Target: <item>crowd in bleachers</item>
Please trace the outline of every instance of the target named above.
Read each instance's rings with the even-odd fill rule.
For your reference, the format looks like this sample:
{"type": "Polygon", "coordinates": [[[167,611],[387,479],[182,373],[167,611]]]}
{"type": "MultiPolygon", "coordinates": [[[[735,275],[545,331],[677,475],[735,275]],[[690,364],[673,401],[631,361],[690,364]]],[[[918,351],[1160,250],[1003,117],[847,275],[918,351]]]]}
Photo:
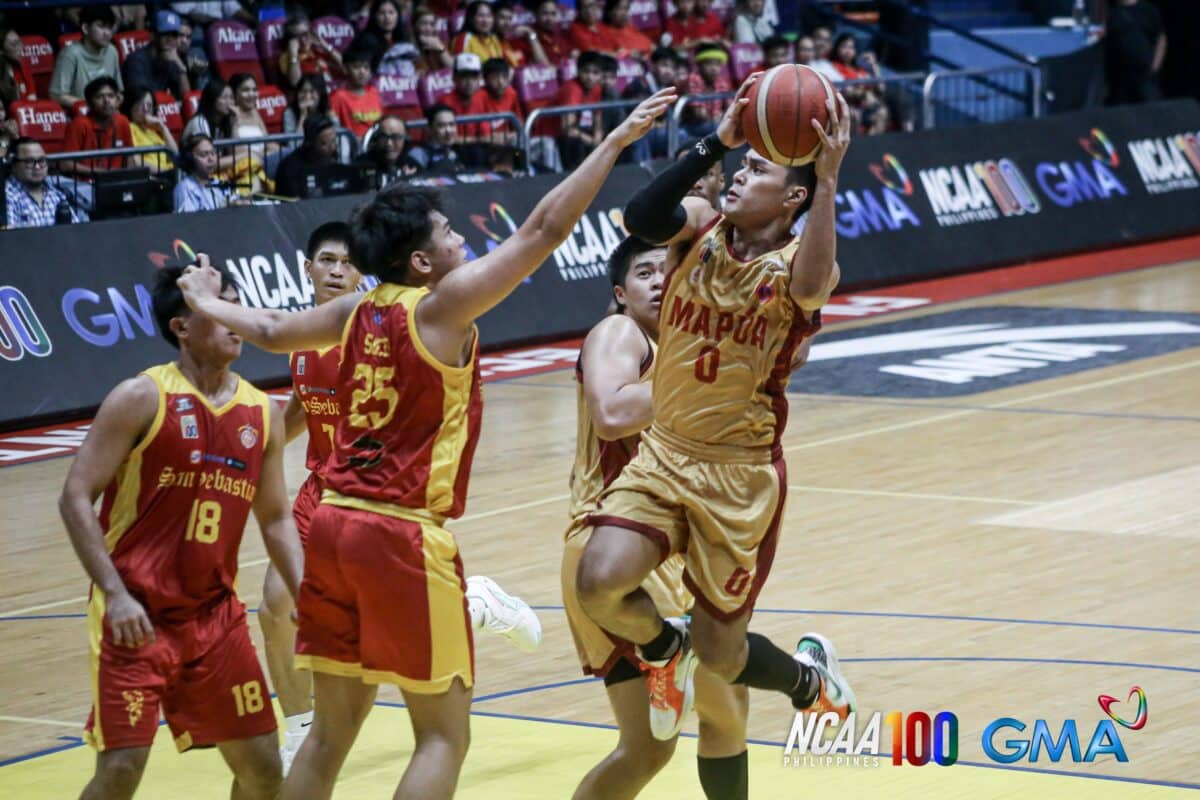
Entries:
{"type": "MultiPolygon", "coordinates": [[[[579,0],[574,3],[434,0],[313,0],[301,3],[223,0],[161,4],[149,12],[141,5],[90,5],[42,15],[36,31],[0,19],[0,154],[10,153],[7,227],[67,220],[67,213],[47,213],[68,199],[70,219],[84,219],[96,209],[91,185],[103,173],[142,167],[165,184],[159,210],[214,208],[253,198],[311,196],[323,166],[353,164],[367,171],[375,186],[399,178],[434,178],[468,170],[501,177],[522,169],[553,170],[575,166],[623,114],[614,107],[548,116],[534,127],[526,165],[517,129],[534,109],[637,99],[672,83],[681,93],[706,96],[687,107],[674,142],[664,123],[627,155],[632,161],[667,156],[684,140],[712,130],[733,89],[754,69],[794,60],[811,63],[835,80],[869,76],[871,62],[832,42],[827,29],[795,41],[798,30],[782,30],[775,0],[579,0]],[[132,147],[159,148],[154,152],[61,160],[30,169],[48,154],[132,147]],[[459,124],[459,116],[511,114],[459,124]],[[15,218],[13,209],[41,209],[15,218]]],[[[868,88],[854,90],[864,129],[881,130],[891,123],[884,103],[868,88]]]]}

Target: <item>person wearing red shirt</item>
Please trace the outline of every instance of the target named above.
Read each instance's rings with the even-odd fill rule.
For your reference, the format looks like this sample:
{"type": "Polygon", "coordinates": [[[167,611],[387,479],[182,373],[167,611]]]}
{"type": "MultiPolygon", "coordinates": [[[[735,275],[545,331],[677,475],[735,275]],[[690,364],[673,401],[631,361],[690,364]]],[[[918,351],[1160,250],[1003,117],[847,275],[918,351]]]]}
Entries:
{"type": "MultiPolygon", "coordinates": [[[[524,120],[516,90],[511,85],[511,67],[502,59],[489,59],[483,66],[484,91],[477,93],[481,100],[482,113],[514,113],[519,120],[524,120]]],[[[493,135],[492,142],[511,144],[517,142],[518,134],[510,121],[496,121],[491,124],[493,135]]]]}
{"type": "Polygon", "coordinates": [[[630,0],[606,0],[602,27],[606,30],[610,52],[619,58],[647,57],[654,47],[654,43],[647,35],[633,26],[630,20],[630,0]]]}
{"type": "Polygon", "coordinates": [[[695,15],[698,0],[675,0],[675,13],[666,19],[665,32],[670,35],[670,46],[679,49],[691,49],[706,40],[706,34],[710,28],[705,17],[695,15]]]}
{"type": "Polygon", "coordinates": [[[343,61],[348,77],[348,82],[346,86],[334,92],[330,99],[330,107],[342,126],[352,131],[356,137],[361,138],[382,115],[382,101],[378,90],[369,83],[371,77],[370,54],[365,51],[351,51],[344,56],[343,61]]]}
{"type": "Polygon", "coordinates": [[[700,40],[709,42],[724,41],[726,26],[719,16],[711,10],[712,0],[695,0],[696,6],[694,14],[698,21],[695,28],[696,35],[700,40]]]}
{"type": "Polygon", "coordinates": [[[577,15],[568,32],[568,39],[572,47],[581,53],[590,51],[601,52],[608,52],[614,49],[608,28],[600,22],[600,8],[598,0],[578,0],[576,9],[577,15]]]}
{"type": "MultiPolygon", "coordinates": [[[[68,127],[63,146],[63,152],[72,152],[133,147],[133,138],[129,120],[118,111],[118,88],[115,80],[108,76],[101,76],[88,83],[83,92],[87,103],[87,114],[77,115],[68,127]]],[[[125,156],[115,156],[59,162],[60,172],[86,179],[94,174],[125,167],[125,156]]]]}
{"type": "MultiPolygon", "coordinates": [[[[697,71],[689,75],[687,94],[709,94],[733,91],[733,87],[725,69],[728,62],[728,56],[722,47],[711,46],[700,49],[695,56],[697,71]]],[[[695,138],[702,138],[715,130],[717,124],[730,100],[715,99],[688,105],[688,119],[684,127],[688,134],[695,138]]]]}
{"type": "MultiPolygon", "coordinates": [[[[578,113],[562,115],[558,139],[563,165],[569,170],[578,165],[605,137],[599,114],[589,109],[578,113]]],[[[601,102],[603,89],[601,83],[603,55],[595,52],[584,52],[577,60],[577,77],[564,83],[560,89],[554,106],[568,106],[601,102]]]]}
{"type": "MultiPolygon", "coordinates": [[[[481,76],[482,68],[480,58],[472,53],[462,53],[455,57],[453,78],[454,82],[454,89],[438,98],[436,102],[447,106],[454,111],[456,117],[472,114],[485,114],[481,76]]],[[[487,123],[473,122],[458,125],[460,141],[476,141],[491,135],[491,126],[487,123]]]]}
{"type": "Polygon", "coordinates": [[[536,9],[535,24],[532,30],[533,37],[517,38],[515,43],[526,55],[527,63],[532,63],[557,66],[565,62],[572,54],[573,46],[567,36],[561,32],[560,25],[559,8],[556,0],[541,0],[536,9]],[[537,50],[541,50],[540,57],[537,50]]]}

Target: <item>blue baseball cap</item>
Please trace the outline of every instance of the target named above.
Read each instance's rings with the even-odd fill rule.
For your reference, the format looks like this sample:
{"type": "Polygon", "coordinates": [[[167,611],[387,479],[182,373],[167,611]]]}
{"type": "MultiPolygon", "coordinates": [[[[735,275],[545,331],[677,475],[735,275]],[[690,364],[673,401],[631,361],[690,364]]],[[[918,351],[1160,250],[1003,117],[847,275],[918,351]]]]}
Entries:
{"type": "Polygon", "coordinates": [[[155,17],[155,22],[154,31],[158,34],[177,33],[181,32],[182,21],[180,17],[177,13],[170,11],[158,11],[155,17]]]}

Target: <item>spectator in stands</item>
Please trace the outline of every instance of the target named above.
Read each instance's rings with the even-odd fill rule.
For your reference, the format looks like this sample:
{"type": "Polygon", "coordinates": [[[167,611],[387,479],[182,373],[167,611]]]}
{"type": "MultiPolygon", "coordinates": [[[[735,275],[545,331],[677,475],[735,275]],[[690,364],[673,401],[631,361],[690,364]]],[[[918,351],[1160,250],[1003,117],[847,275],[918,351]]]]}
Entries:
{"type": "Polygon", "coordinates": [[[180,164],[183,175],[174,190],[174,209],[176,213],[185,213],[214,210],[243,202],[234,192],[232,186],[217,179],[215,175],[218,165],[218,156],[211,138],[203,133],[184,137],[181,147],[180,164]]]}
{"type": "Polygon", "coordinates": [[[183,17],[181,21],[178,53],[185,66],[189,82],[193,90],[201,90],[207,83],[210,76],[208,57],[202,43],[193,42],[192,35],[193,29],[187,18],[183,17]]]}
{"type": "MultiPolygon", "coordinates": [[[[472,53],[461,53],[456,56],[453,75],[454,88],[438,98],[436,102],[452,109],[456,117],[483,113],[482,66],[479,57],[472,53]]],[[[475,141],[490,134],[490,126],[486,123],[473,122],[459,125],[459,140],[475,141]]]]}
{"type": "Polygon", "coordinates": [[[413,148],[408,155],[419,168],[422,175],[447,175],[462,172],[467,168],[459,156],[457,145],[458,137],[456,119],[453,109],[443,104],[435,104],[425,111],[428,122],[428,134],[424,143],[413,148]]]}
{"type": "Polygon", "coordinates": [[[353,40],[350,49],[369,53],[371,69],[374,73],[378,69],[386,53],[397,44],[410,43],[413,38],[407,22],[402,15],[401,7],[397,0],[373,0],[368,24],[353,40]]]}
{"type": "MultiPolygon", "coordinates": [[[[13,134],[10,128],[0,125],[0,162],[5,162],[8,158],[10,153],[14,148],[15,141],[20,137],[13,134]]],[[[0,104],[1,110],[4,104],[0,104]]],[[[4,174],[0,171],[0,175],[4,174]]]]}
{"type": "Polygon", "coordinates": [[[330,99],[330,106],[341,125],[350,130],[359,138],[382,117],[382,99],[377,89],[370,84],[371,75],[370,54],[365,51],[356,51],[352,50],[347,52],[343,59],[347,74],[347,85],[334,92],[330,99]]]}
{"type": "Polygon", "coordinates": [[[303,132],[304,121],[311,114],[319,114],[336,121],[336,117],[331,111],[329,99],[324,85],[319,76],[305,74],[291,94],[288,108],[284,111],[283,128],[285,133],[303,132]]]}
{"type": "MultiPolygon", "coordinates": [[[[674,49],[667,47],[659,47],[651,54],[651,69],[642,76],[629,83],[621,95],[623,99],[641,100],[668,86],[677,86],[680,95],[686,94],[686,82],[681,88],[677,82],[677,66],[681,63],[686,67],[686,60],[682,59],[674,49]]],[[[673,149],[668,139],[668,128],[666,114],[655,121],[654,127],[641,139],[632,146],[633,160],[640,162],[659,157],[666,157],[673,149]]],[[[681,130],[676,133],[680,142],[687,135],[681,130]]]]}
{"type": "Polygon", "coordinates": [[[85,97],[85,87],[100,77],[108,77],[115,81],[117,93],[124,91],[119,65],[118,53],[112,42],[115,19],[113,12],[108,6],[86,6],[79,15],[83,37],[80,43],[67,46],[58,54],[50,84],[50,97],[60,103],[68,113],[72,113],[76,104],[85,97]]]}
{"type": "Polygon", "coordinates": [[[696,0],[675,0],[675,12],[667,18],[664,28],[665,33],[664,40],[673,48],[688,50],[705,41],[704,34],[704,18],[695,15],[696,0]]]}
{"type": "Polygon", "coordinates": [[[145,4],[111,4],[115,19],[114,29],[120,31],[141,30],[146,28],[147,11],[145,4]]]}
{"type": "Polygon", "coordinates": [[[26,68],[22,56],[22,43],[19,35],[16,31],[0,26],[0,105],[6,105],[17,100],[30,100],[36,98],[36,86],[26,68]]]}
{"type": "Polygon", "coordinates": [[[438,16],[428,8],[421,8],[414,12],[413,23],[418,51],[414,66],[416,72],[421,73],[451,68],[453,64],[453,57],[437,33],[438,16]]]}
{"type": "Polygon", "coordinates": [[[283,39],[281,46],[282,52],[279,58],[279,69],[285,80],[287,89],[297,87],[302,77],[316,75],[327,83],[336,76],[340,76],[344,73],[341,54],[322,40],[313,30],[308,14],[298,11],[289,16],[285,23],[283,39]]]}
{"type": "Polygon", "coordinates": [[[830,59],[832,51],[832,31],[827,27],[821,26],[813,29],[812,36],[814,47],[814,56],[808,65],[834,82],[842,79],[840,74],[830,59]]]}
{"type": "Polygon", "coordinates": [[[726,27],[720,16],[712,10],[712,0],[696,0],[695,14],[700,20],[695,31],[702,41],[714,43],[724,41],[726,27]]]}
{"type": "Polygon", "coordinates": [[[155,17],[155,29],[152,43],[127,56],[123,68],[125,84],[130,87],[140,87],[156,91],[170,91],[181,101],[191,89],[187,69],[179,50],[181,39],[181,17],[172,11],[159,11],[155,17]]]}
{"type": "Polygon", "coordinates": [[[365,139],[365,152],[356,159],[355,164],[373,171],[375,175],[375,188],[381,189],[397,181],[412,176],[419,170],[419,166],[405,153],[407,138],[406,124],[400,117],[390,114],[381,118],[374,130],[368,133],[365,139]]]}
{"type": "MultiPolygon", "coordinates": [[[[879,86],[858,84],[850,86],[840,86],[840,90],[858,119],[858,123],[862,130],[869,134],[881,133],[886,130],[888,122],[887,110],[880,97],[879,86]]],[[[833,49],[833,65],[839,76],[839,81],[857,81],[872,77],[872,73],[857,65],[857,42],[852,34],[846,33],[838,36],[833,49]]]]}
{"type": "Polygon", "coordinates": [[[16,119],[10,118],[4,104],[0,102],[0,133],[8,136],[10,140],[9,145],[19,137],[19,125],[16,119]]]}
{"type": "MultiPolygon", "coordinates": [[[[259,191],[267,183],[273,167],[278,162],[280,146],[276,143],[253,142],[247,145],[235,145],[233,149],[233,168],[231,172],[232,182],[246,194],[259,191]]],[[[248,73],[238,73],[231,77],[229,84],[234,100],[232,111],[233,119],[233,139],[258,139],[267,136],[269,132],[258,108],[258,87],[256,78],[248,73]]]]}
{"type": "MultiPolygon", "coordinates": [[[[604,134],[599,115],[589,109],[575,113],[562,115],[558,144],[564,166],[568,169],[573,169],[603,140],[604,134]]],[[[601,85],[603,54],[589,50],[580,55],[577,61],[577,76],[562,85],[554,105],[559,106],[568,106],[597,103],[603,98],[601,85]]]]}
{"type": "MultiPolygon", "coordinates": [[[[515,15],[512,5],[506,0],[501,0],[494,5],[495,33],[501,44],[505,58],[512,68],[518,68],[531,61],[529,54],[532,48],[541,49],[533,29],[523,25],[517,26],[514,22],[515,15]]],[[[547,63],[544,61],[536,61],[536,63],[547,63]]]]}
{"type": "Polygon", "coordinates": [[[213,22],[225,19],[234,19],[247,24],[253,24],[257,22],[256,15],[252,13],[236,0],[204,0],[197,2],[174,2],[170,4],[173,11],[186,19],[198,29],[202,31],[213,22]]]}
{"type": "Polygon", "coordinates": [[[764,13],[765,0],[739,0],[735,15],[729,26],[729,38],[736,43],[754,43],[761,44],[775,34],[774,26],[764,13]]]}
{"type": "Polygon", "coordinates": [[[226,139],[233,138],[234,124],[233,110],[234,96],[232,88],[219,77],[213,76],[203,89],[199,98],[197,112],[189,121],[183,130],[182,139],[197,135],[204,135],[212,139],[226,139]]]}
{"type": "Polygon", "coordinates": [[[33,138],[23,137],[17,139],[13,146],[12,171],[5,184],[6,227],[10,229],[51,226],[61,221],[71,223],[86,221],[86,215],[74,208],[66,195],[47,182],[48,164],[43,146],[33,138]]]}
{"type": "MultiPolygon", "coordinates": [[[[119,95],[118,83],[112,77],[104,76],[92,80],[83,90],[87,104],[87,113],[75,116],[68,128],[63,145],[63,152],[118,149],[132,147],[133,138],[128,119],[118,111],[119,95]]],[[[124,156],[115,156],[58,162],[62,173],[86,179],[95,174],[124,167],[124,156]]]]}
{"type": "Polygon", "coordinates": [[[496,57],[505,58],[503,45],[495,32],[495,16],[489,3],[484,0],[474,0],[467,7],[460,32],[453,39],[451,49],[454,54],[467,53],[476,55],[481,61],[496,57]]]}
{"type": "MultiPolygon", "coordinates": [[[[484,91],[479,92],[481,113],[513,113],[519,121],[524,119],[516,89],[511,85],[512,71],[508,63],[502,59],[489,59],[483,66],[483,75],[484,91]]],[[[519,139],[518,132],[512,123],[502,120],[490,123],[493,143],[514,143],[519,139]]]]}
{"type": "Polygon", "coordinates": [[[535,23],[531,31],[532,36],[517,39],[516,44],[524,52],[527,64],[553,65],[557,66],[571,56],[572,45],[561,29],[559,8],[556,0],[540,0],[535,9],[535,23]]]}
{"type": "MultiPolygon", "coordinates": [[[[709,94],[731,92],[734,88],[727,73],[728,55],[721,46],[708,45],[698,49],[695,55],[696,71],[689,75],[688,94],[709,94]]],[[[701,138],[714,131],[728,104],[728,99],[714,99],[688,104],[684,127],[690,137],[701,138]]]]}
{"type": "Polygon", "coordinates": [[[1112,0],[1109,7],[1105,41],[1105,53],[1109,88],[1108,105],[1148,102],[1160,98],[1162,94],[1158,82],[1158,76],[1166,56],[1167,40],[1160,12],[1153,4],[1144,0],[1112,0]]]}
{"type": "MultiPolygon", "coordinates": [[[[726,180],[723,161],[718,159],[709,169],[693,186],[686,195],[704,199],[715,211],[722,211],[721,198],[724,191],[726,180]]],[[[694,142],[682,144],[675,152],[674,157],[675,161],[679,161],[696,146],[694,142]]]]}
{"type": "Polygon", "coordinates": [[[630,18],[630,0],[606,0],[603,17],[608,43],[607,49],[619,58],[645,58],[654,48],[653,41],[633,25],[630,18]]]}
{"type": "Polygon", "coordinates": [[[306,183],[315,168],[334,163],[337,150],[337,137],[335,124],[327,118],[317,115],[311,115],[305,120],[303,144],[281,160],[276,174],[275,193],[283,197],[299,198],[307,196],[306,183]]]}
{"type": "MultiPolygon", "coordinates": [[[[791,59],[787,40],[775,35],[762,44],[764,56],[763,68],[768,69],[781,64],[789,63],[791,59]]],[[[801,36],[796,42],[795,64],[810,65],[815,56],[813,39],[809,36],[801,36]]]]}
{"type": "Polygon", "coordinates": [[[573,49],[579,53],[594,52],[603,52],[610,49],[610,43],[607,28],[601,23],[599,0],[577,0],[576,9],[576,18],[572,23],[568,32],[568,39],[573,49]]]}
{"type": "MultiPolygon", "coordinates": [[[[621,99],[617,86],[620,69],[619,60],[610,54],[601,54],[600,65],[601,102],[613,102],[621,99]]],[[[617,109],[612,109],[599,112],[601,117],[600,123],[602,128],[607,131],[612,129],[618,125],[625,115],[624,111],[617,109]]],[[[626,152],[619,158],[618,163],[628,163],[633,160],[635,148],[627,148],[626,152]]]]}
{"type": "MultiPolygon", "coordinates": [[[[164,147],[172,153],[179,152],[176,143],[164,120],[156,114],[155,94],[147,88],[136,86],[130,88],[126,93],[122,109],[129,120],[133,147],[164,147]]],[[[172,157],[164,153],[129,156],[128,162],[129,166],[144,166],[154,174],[169,172],[175,168],[172,157]]]]}

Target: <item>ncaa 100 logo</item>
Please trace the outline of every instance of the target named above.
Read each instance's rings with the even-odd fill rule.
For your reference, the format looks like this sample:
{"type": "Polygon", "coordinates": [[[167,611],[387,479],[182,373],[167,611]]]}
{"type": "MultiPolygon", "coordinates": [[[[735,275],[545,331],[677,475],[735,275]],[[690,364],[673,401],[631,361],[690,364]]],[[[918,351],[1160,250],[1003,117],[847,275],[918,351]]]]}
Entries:
{"type": "Polygon", "coordinates": [[[37,357],[46,357],[52,353],[52,343],[44,326],[24,294],[14,286],[0,286],[0,357],[7,361],[19,361],[27,354],[37,357]]]}
{"type": "Polygon", "coordinates": [[[959,746],[959,723],[956,715],[948,710],[932,714],[924,711],[904,712],[873,712],[862,724],[862,718],[851,712],[843,722],[834,712],[817,713],[797,712],[785,746],[783,766],[879,767],[883,762],[881,757],[889,756],[893,765],[923,766],[927,764],[950,766],[958,762],[959,746]],[[881,750],[882,731],[890,730],[892,746],[890,754],[881,750]]]}

